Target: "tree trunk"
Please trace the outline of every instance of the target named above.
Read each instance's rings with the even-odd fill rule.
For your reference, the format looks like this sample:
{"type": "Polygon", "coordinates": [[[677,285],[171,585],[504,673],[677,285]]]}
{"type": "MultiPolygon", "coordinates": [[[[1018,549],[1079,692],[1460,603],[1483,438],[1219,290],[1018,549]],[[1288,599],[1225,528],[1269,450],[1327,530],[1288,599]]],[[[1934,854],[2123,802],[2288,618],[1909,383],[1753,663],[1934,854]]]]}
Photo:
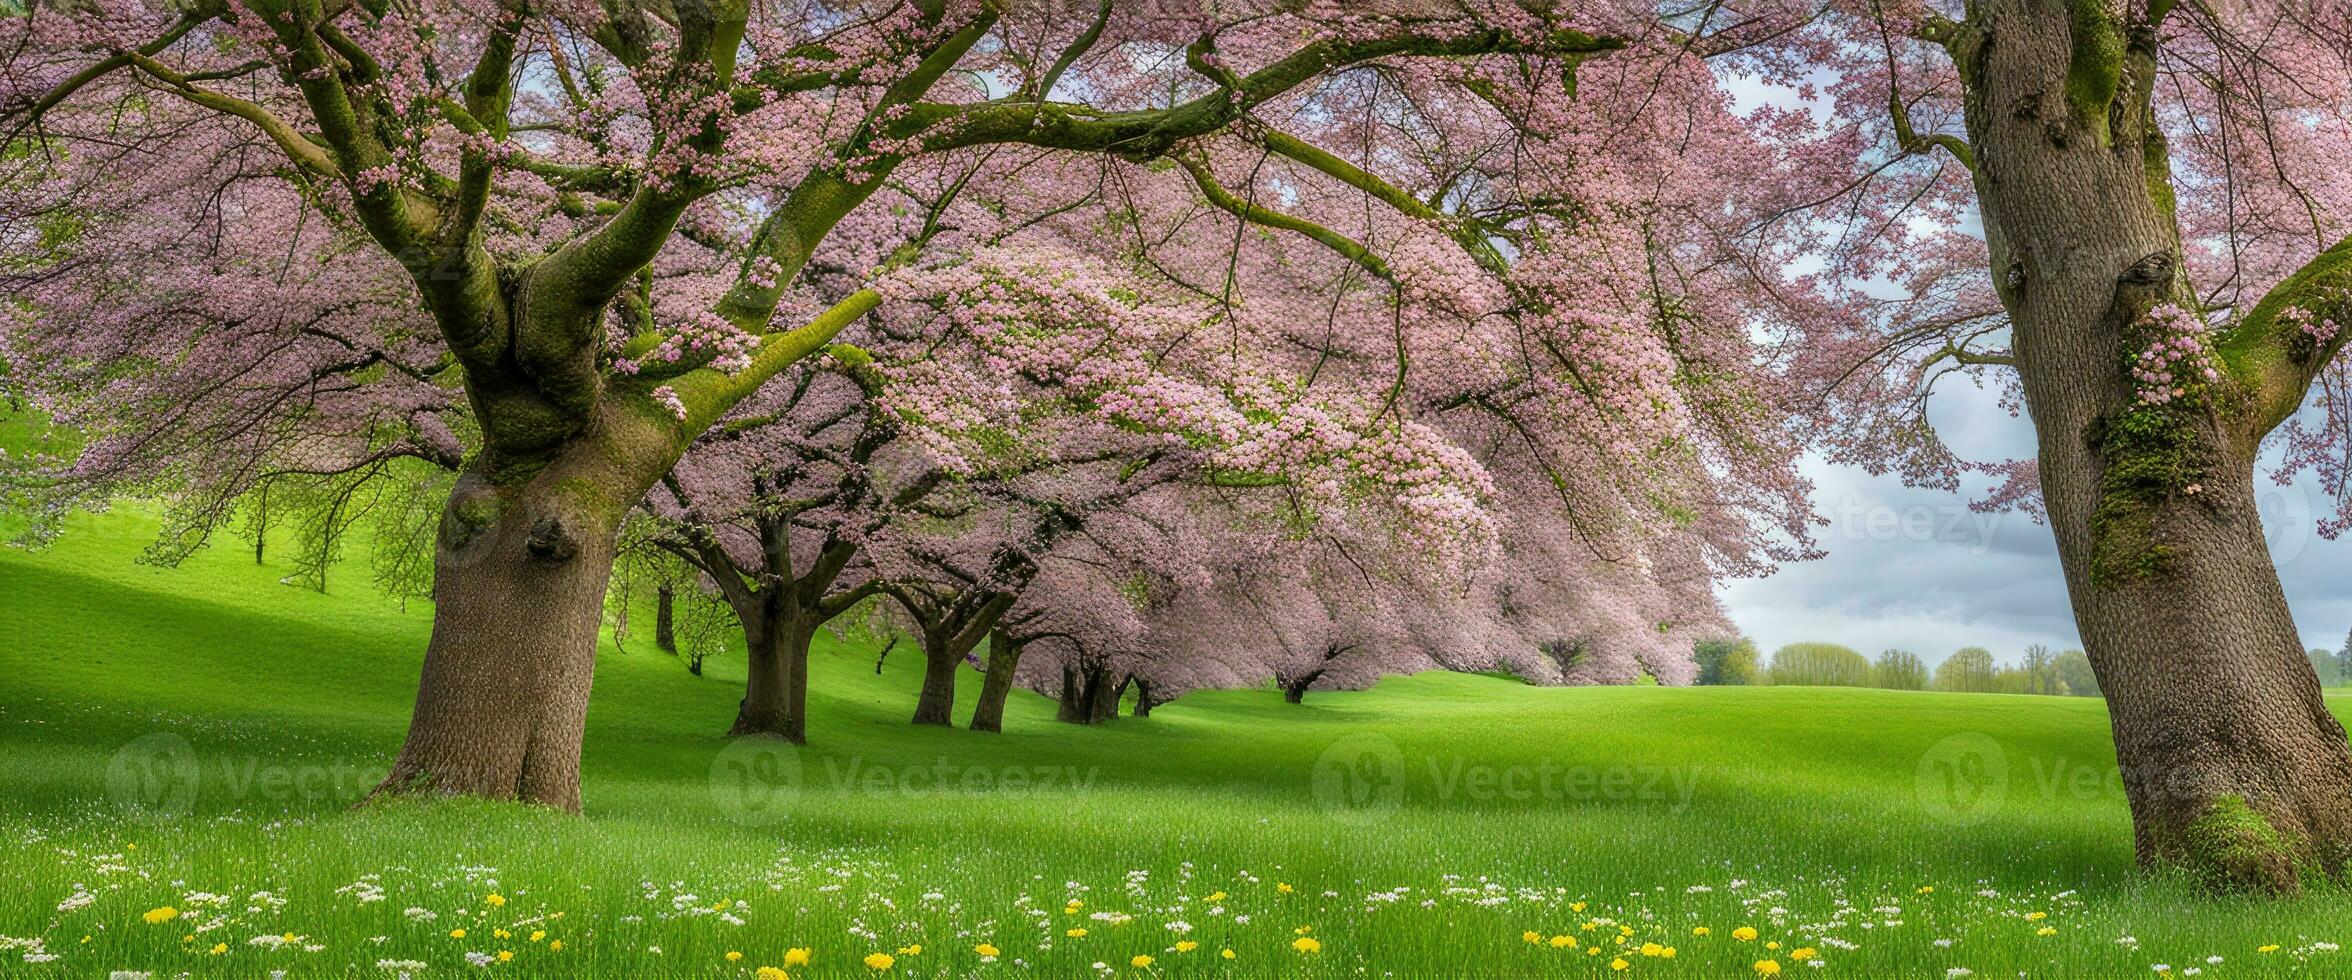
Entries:
{"type": "Polygon", "coordinates": [[[1057,711],[1057,721],[1084,725],[1089,719],[1084,706],[1084,691],[1076,665],[1065,663],[1062,668],[1062,680],[1057,711]]]}
{"type": "Polygon", "coordinates": [[[2084,644],[2105,696],[2142,864],[2180,866],[2217,889],[2292,892],[2314,874],[2340,875],[2352,850],[2352,755],[2309,666],[2265,544],[2251,481],[2261,434],[2235,420],[2230,373],[2209,394],[2159,406],[2141,405],[2124,364],[2146,342],[2148,310],[2164,301],[2197,308],[2179,273],[2179,233],[2170,206],[2161,132],[2150,124],[2127,56],[2120,99],[2086,112],[2083,55],[2064,0],[1994,0],[1970,19],[1993,26],[1954,51],[1970,84],[1967,115],[1994,276],[2014,324],[2015,355],[2038,438],[2042,490],[2084,644]]]}
{"type": "Polygon", "coordinates": [[[604,596],[612,568],[618,510],[584,499],[579,478],[562,480],[554,467],[524,484],[496,488],[470,471],[461,477],[443,514],[436,555],[435,614],[411,724],[403,748],[378,793],[425,792],[520,800],[578,811],[580,750],[604,596]]]}
{"type": "Polygon", "coordinates": [[[962,659],[962,651],[957,651],[943,638],[936,639],[928,637],[924,641],[925,669],[922,687],[912,720],[914,724],[952,726],[951,716],[956,684],[956,672],[962,659]]]}
{"type": "Polygon", "coordinates": [[[1302,704],[1304,695],[1311,686],[1321,675],[1323,671],[1318,670],[1288,678],[1277,678],[1283,690],[1285,703],[1302,704]]]}
{"type": "Polygon", "coordinates": [[[657,602],[654,641],[658,648],[673,655],[677,654],[674,625],[675,586],[665,582],[657,587],[657,602]]]}
{"type": "Polygon", "coordinates": [[[1114,685],[1110,681],[1110,672],[1107,667],[1088,671],[1088,703],[1090,723],[1098,723],[1116,720],[1118,706],[1123,697],[1126,684],[1125,679],[1114,685]]]}
{"type": "Polygon", "coordinates": [[[1004,708],[1014,684],[1022,645],[999,632],[991,637],[988,664],[978,702],[969,727],[976,731],[1001,732],[1004,708]]]}
{"type": "Polygon", "coordinates": [[[768,734],[799,744],[806,742],[806,697],[808,656],[816,627],[805,618],[788,614],[761,615],[757,626],[746,625],[748,667],[745,694],[740,703],[738,716],[728,734],[732,735],[768,734]]]}
{"type": "Polygon", "coordinates": [[[1134,717],[1141,718],[1148,717],[1153,706],[1150,683],[1147,679],[1140,677],[1132,677],[1137,693],[1137,701],[1132,713],[1134,717]]]}

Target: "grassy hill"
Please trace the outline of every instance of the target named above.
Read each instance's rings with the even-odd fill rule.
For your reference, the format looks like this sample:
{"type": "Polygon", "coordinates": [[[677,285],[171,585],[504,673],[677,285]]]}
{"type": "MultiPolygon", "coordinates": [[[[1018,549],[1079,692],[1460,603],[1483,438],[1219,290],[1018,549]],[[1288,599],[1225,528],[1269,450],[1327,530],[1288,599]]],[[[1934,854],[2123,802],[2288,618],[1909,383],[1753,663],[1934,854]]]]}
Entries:
{"type": "Polygon", "coordinates": [[[722,738],[739,693],[740,657],[719,658],[700,679],[638,637],[625,653],[603,646],[587,736],[583,817],[466,803],[354,806],[399,746],[430,616],[368,593],[359,569],[341,571],[327,596],[277,584],[286,571],[224,546],[170,571],[133,564],[154,522],[132,510],[77,519],[54,551],[0,549],[0,975],[85,977],[125,969],[203,976],[747,976],[807,948],[806,975],[1609,975],[1752,976],[1759,961],[1827,976],[2153,976],[2347,975],[2352,898],[2328,893],[2293,902],[2215,901],[2136,873],[2103,710],[2097,700],[1820,689],[1533,689],[1499,678],[1432,673],[1286,706],[1272,690],[1194,693],[1144,719],[1091,728],[1054,724],[1047,700],[1018,691],[1001,736],[909,727],[919,658],[820,641],[808,749],[722,738]]]}

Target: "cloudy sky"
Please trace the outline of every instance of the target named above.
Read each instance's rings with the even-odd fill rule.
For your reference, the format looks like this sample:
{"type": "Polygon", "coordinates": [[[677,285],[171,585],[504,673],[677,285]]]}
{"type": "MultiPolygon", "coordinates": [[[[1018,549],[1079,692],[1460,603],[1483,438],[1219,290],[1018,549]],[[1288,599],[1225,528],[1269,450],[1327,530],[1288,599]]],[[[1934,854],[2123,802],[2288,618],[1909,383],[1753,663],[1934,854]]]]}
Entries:
{"type": "MultiPolygon", "coordinates": [[[[2022,514],[1977,514],[1966,507],[1973,495],[1906,488],[1894,477],[1875,478],[1856,469],[1812,461],[1805,468],[1816,484],[1815,509],[1832,522],[1819,536],[1827,558],[1785,566],[1767,578],[1728,582],[1719,588],[1734,622],[1766,652],[1795,641],[1831,641],[1872,655],[1891,646],[1911,650],[1933,663],[1962,646],[1981,646],[2012,662],[2032,643],[2059,649],[2079,646],[2051,533],[2022,514]]],[[[2352,535],[2331,542],[2314,533],[2314,514],[2329,510],[2328,497],[2309,482],[2279,488],[2259,479],[2266,532],[2306,647],[2342,648],[2352,618],[2352,535]]],[[[2033,439],[2029,420],[2008,417],[1993,392],[1958,383],[1939,390],[1930,412],[1954,447],[1971,458],[1987,460],[2030,456],[2033,439]]],[[[1987,485],[1980,479],[1967,488],[1980,493],[1987,485]]]]}

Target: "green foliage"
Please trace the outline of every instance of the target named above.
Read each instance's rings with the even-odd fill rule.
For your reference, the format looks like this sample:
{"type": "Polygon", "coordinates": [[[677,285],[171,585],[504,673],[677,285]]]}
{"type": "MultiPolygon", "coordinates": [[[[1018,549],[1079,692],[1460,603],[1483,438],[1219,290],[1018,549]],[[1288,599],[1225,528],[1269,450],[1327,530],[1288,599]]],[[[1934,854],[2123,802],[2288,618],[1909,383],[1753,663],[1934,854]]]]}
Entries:
{"type": "Polygon", "coordinates": [[[1879,656],[1872,668],[1872,684],[1877,687],[1898,690],[1923,690],[1928,686],[1929,672],[1921,658],[1911,652],[1899,649],[1888,649],[1879,656]]]}
{"type": "Polygon", "coordinates": [[[1871,686],[1871,663],[1861,654],[1846,647],[1823,643],[1792,643],[1774,652],[1768,674],[1770,683],[1779,686],[1871,686]]]}
{"type": "Polygon", "coordinates": [[[1958,693],[1990,693],[1999,690],[1997,669],[1991,652],[1981,647],[1970,647],[1957,651],[1936,668],[1933,683],[1934,690],[1958,693]]]}
{"type": "Polygon", "coordinates": [[[2316,678],[2323,687],[2339,686],[2343,680],[2340,671],[2340,665],[2334,652],[2324,649],[2314,648],[2307,652],[2308,660],[2316,678]]]}
{"type": "Polygon", "coordinates": [[[2020,666],[2001,668],[1996,675],[1996,689],[2002,693],[2042,695],[2065,695],[2070,691],[2055,663],[2055,658],[2046,646],[2036,644],[2028,649],[2020,666]]]}
{"type": "Polygon", "coordinates": [[[1698,667],[1696,684],[1711,686],[1747,686],[1761,683],[1758,652],[1752,640],[1745,637],[1701,639],[1694,645],[1694,659],[1698,667]]]}
{"type": "Polygon", "coordinates": [[[2057,655],[2052,663],[2066,687],[2068,695],[2098,697],[2101,693],[2096,674],[2084,651],[2078,650],[2067,650],[2057,655]]]}

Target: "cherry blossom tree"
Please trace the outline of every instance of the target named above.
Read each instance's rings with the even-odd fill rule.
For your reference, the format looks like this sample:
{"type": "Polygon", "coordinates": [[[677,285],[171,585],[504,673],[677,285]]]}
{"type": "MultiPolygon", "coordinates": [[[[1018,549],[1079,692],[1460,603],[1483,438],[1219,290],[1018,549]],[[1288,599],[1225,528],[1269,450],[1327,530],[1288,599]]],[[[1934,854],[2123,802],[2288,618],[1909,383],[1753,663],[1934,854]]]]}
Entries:
{"type": "MultiPolygon", "coordinates": [[[[1278,492],[1308,524],[1339,513],[1446,566],[1475,565],[1499,531],[1481,458],[1510,456],[1601,560],[1638,563],[1654,534],[1688,534],[1710,572],[1747,572],[1807,551],[1780,356],[1757,340],[1796,332],[1777,282],[1802,236],[1747,236],[1739,212],[1794,207],[1806,188],[1765,145],[1783,121],[1733,113],[1714,66],[1770,46],[1797,8],[1744,18],[1660,16],[1647,4],[1446,4],[998,2],[330,5],[298,0],[160,6],[105,0],[9,19],[0,100],[21,146],[1,180],[16,318],[0,356],[42,409],[90,440],[73,458],[25,468],[49,509],[128,490],[230,500],[276,469],[345,470],[407,455],[458,469],[435,543],[435,622],[409,736],[385,786],[577,806],[579,737],[617,526],[701,438],[758,417],[763,399],[818,351],[858,361],[857,324],[921,305],[1010,350],[1028,319],[1158,323],[1181,371],[1080,346],[1028,352],[1092,400],[1086,411],[1184,446],[1199,484],[1278,492]],[[946,200],[978,189],[995,230],[958,237],[946,200]],[[1038,291],[990,270],[1065,267],[1079,282],[1038,291]]],[[[955,470],[992,434],[971,393],[1003,395],[964,360],[883,353],[887,398],[934,463],[955,470]]],[[[993,583],[1012,534],[954,538],[960,573],[993,583]]]]}
{"type": "MultiPolygon", "coordinates": [[[[2330,488],[2342,490],[2341,328],[2352,311],[2352,23],[2343,4],[1973,0],[1966,5],[1912,1],[1842,5],[1822,22],[1821,57],[1840,65],[1837,81],[1817,94],[1861,150],[1831,219],[1815,211],[1795,220],[1829,226],[1830,274],[1881,278],[1906,295],[1851,295],[1849,340],[1816,348],[1844,420],[1831,428],[1841,456],[1949,488],[1973,466],[2001,478],[1989,506],[2028,505],[2054,529],[2077,621],[2108,704],[2142,863],[2181,866],[2219,888],[2294,892],[2309,872],[2340,875],[2352,853],[2352,756],[2308,666],[2261,531],[2253,479],[2265,446],[2284,444],[2290,469],[2314,465],[2330,488]],[[1982,466],[1956,458],[1925,421],[1925,396],[1943,376],[1998,373],[2039,434],[2037,460],[1982,466]],[[2316,388],[2322,407],[2299,418],[2316,388]]],[[[1815,68],[1790,63],[1780,79],[1804,87],[1815,68]]]]}

